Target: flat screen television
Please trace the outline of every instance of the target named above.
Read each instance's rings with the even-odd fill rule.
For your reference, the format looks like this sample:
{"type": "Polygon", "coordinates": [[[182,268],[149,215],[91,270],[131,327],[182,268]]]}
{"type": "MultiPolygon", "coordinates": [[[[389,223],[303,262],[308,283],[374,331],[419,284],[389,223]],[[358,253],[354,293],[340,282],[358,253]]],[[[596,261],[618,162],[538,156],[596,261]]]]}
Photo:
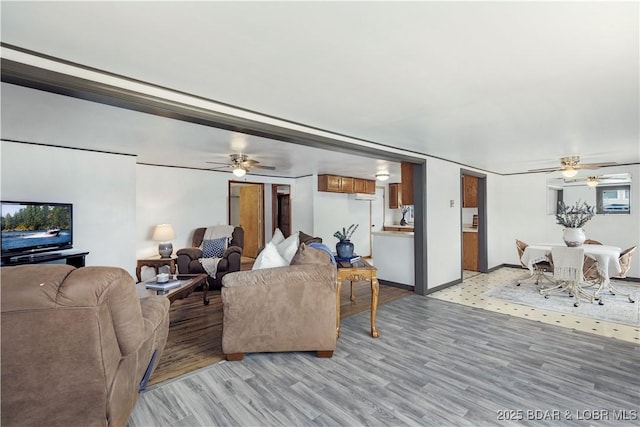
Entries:
{"type": "Polygon", "coordinates": [[[57,203],[10,201],[1,201],[1,255],[2,259],[24,255],[32,255],[38,253],[72,248],[73,242],[73,206],[69,203],[57,203]]]}

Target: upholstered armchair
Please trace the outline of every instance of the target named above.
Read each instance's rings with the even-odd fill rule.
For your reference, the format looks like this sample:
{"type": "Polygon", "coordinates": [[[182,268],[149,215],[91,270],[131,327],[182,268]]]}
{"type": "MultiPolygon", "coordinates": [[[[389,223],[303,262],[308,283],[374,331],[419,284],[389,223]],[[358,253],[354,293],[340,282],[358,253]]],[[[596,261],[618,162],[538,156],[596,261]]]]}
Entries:
{"type": "MultiPolygon", "coordinates": [[[[232,233],[232,237],[230,242],[217,265],[215,279],[209,275],[208,280],[209,288],[220,288],[222,284],[222,279],[227,273],[239,271],[241,266],[241,260],[244,242],[244,230],[240,227],[235,227],[232,233]]],[[[206,227],[195,229],[192,239],[192,247],[181,249],[177,251],[178,260],[177,261],[179,274],[207,274],[199,259],[203,257],[203,252],[201,248],[205,235],[206,227]]]]}
{"type": "Polygon", "coordinates": [[[123,269],[112,267],[75,267],[59,264],[37,264],[1,268],[1,393],[1,422],[3,426],[126,426],[142,389],[156,366],[166,342],[169,323],[169,300],[161,295],[139,299],[133,278],[123,269]]]}

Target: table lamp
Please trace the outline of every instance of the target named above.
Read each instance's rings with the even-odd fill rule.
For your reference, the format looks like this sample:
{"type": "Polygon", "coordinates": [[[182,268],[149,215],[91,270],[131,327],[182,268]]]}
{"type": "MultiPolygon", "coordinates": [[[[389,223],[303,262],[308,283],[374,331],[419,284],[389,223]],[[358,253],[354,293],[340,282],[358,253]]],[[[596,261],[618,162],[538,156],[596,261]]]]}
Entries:
{"type": "Polygon", "coordinates": [[[158,250],[161,258],[170,258],[173,251],[173,247],[170,241],[176,237],[175,232],[171,224],[160,224],[155,227],[152,237],[152,240],[159,241],[158,250]]]}

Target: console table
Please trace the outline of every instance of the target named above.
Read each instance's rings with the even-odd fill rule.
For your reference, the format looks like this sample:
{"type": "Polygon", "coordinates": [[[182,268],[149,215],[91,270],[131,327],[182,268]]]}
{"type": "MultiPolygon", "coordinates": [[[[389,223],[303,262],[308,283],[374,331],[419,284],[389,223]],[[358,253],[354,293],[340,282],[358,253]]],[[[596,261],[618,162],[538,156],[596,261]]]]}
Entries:
{"type": "Polygon", "coordinates": [[[19,265],[43,263],[60,260],[65,260],[66,264],[78,268],[85,266],[85,258],[90,252],[57,252],[53,253],[45,253],[2,258],[1,266],[14,266],[19,265]]]}

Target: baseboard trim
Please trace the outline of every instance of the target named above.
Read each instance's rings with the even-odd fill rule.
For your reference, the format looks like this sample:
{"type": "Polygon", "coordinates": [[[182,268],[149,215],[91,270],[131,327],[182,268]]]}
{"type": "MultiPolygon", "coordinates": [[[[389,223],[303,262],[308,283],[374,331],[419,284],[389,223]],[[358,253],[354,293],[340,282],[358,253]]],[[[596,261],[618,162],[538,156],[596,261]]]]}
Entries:
{"type": "Polygon", "coordinates": [[[463,278],[460,278],[450,282],[436,286],[437,287],[427,289],[427,292],[424,294],[427,295],[436,292],[440,291],[463,282],[463,278]]]}
{"type": "Polygon", "coordinates": [[[408,285],[395,282],[386,280],[378,279],[379,284],[398,288],[408,290],[414,291],[416,287],[408,285]]]}

